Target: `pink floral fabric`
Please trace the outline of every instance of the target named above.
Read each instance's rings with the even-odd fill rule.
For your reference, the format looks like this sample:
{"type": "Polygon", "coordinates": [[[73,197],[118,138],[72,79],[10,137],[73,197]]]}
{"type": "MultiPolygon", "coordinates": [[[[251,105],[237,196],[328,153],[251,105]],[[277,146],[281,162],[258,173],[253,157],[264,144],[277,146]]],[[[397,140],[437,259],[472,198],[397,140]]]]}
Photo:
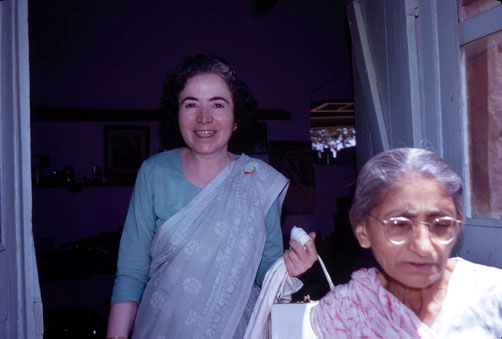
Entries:
{"type": "Polygon", "coordinates": [[[421,322],[415,314],[382,286],[377,276],[377,271],[374,267],[370,269],[363,269],[353,273],[351,281],[346,284],[337,286],[334,291],[328,293],[311,312],[311,323],[315,333],[321,338],[434,338],[431,328],[421,322]]]}

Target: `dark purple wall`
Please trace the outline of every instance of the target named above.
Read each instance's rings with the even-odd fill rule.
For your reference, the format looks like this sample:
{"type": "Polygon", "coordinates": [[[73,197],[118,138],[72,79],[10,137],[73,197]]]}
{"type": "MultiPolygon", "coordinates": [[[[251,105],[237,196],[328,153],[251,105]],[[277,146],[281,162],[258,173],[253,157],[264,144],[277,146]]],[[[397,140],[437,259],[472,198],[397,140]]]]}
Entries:
{"type": "MultiPolygon", "coordinates": [[[[32,106],[131,109],[153,109],[159,107],[162,83],[166,75],[176,67],[186,55],[195,52],[209,52],[224,56],[232,63],[252,88],[261,108],[278,108],[290,111],[293,118],[289,121],[268,121],[269,140],[309,140],[309,105],[311,100],[352,98],[351,64],[343,0],[321,0],[309,2],[301,0],[279,1],[276,6],[261,18],[254,18],[248,1],[220,1],[216,3],[201,0],[174,1],[156,0],[143,3],[132,1],[108,1],[100,2],[58,0],[54,1],[30,1],[29,16],[30,31],[31,93],[32,106]]],[[[77,177],[88,176],[93,165],[103,163],[103,123],[33,122],[32,127],[32,153],[37,154],[50,154],[52,168],[61,168],[65,165],[75,166],[77,177]]],[[[128,123],[138,125],[151,125],[151,154],[156,153],[160,147],[158,124],[153,123],[128,123]]],[[[313,219],[319,224],[319,217],[313,219]]]]}
{"type": "MultiPolygon", "coordinates": [[[[351,61],[343,0],[282,0],[268,13],[260,18],[252,17],[249,1],[224,0],[220,1],[195,0],[177,1],[156,0],[148,1],[97,1],[71,0],[41,1],[29,0],[31,103],[33,107],[56,107],[122,109],[154,109],[159,107],[163,80],[188,54],[196,52],[213,53],[227,58],[252,89],[262,109],[285,109],[293,114],[290,121],[267,121],[269,140],[309,140],[309,106],[311,101],[352,98],[351,61]]],[[[114,231],[123,224],[132,187],[83,187],[82,192],[74,193],[64,188],[34,188],[33,222],[35,236],[53,238],[56,245],[105,231],[114,231]]],[[[103,164],[103,122],[49,122],[33,121],[32,126],[32,154],[49,154],[51,162],[50,168],[61,169],[65,164],[74,166],[77,178],[90,175],[91,166],[103,164]]],[[[286,233],[294,224],[310,230],[322,230],[324,235],[332,231],[337,198],[349,194],[348,184],[355,180],[352,166],[316,168],[314,215],[288,215],[283,226],[286,233]]],[[[151,126],[150,148],[152,155],[160,149],[158,122],[128,122],[127,124],[151,126]]],[[[72,300],[60,299],[45,305],[48,309],[71,304],[72,300]]],[[[60,284],[45,289],[45,302],[51,297],[50,288],[59,289],[60,284]]],[[[91,300],[101,312],[102,298],[91,300]]],[[[82,288],[71,284],[77,294],[86,295],[82,288]]],[[[92,294],[94,280],[88,282],[88,293],[92,294]]]]}
{"type": "Polygon", "coordinates": [[[253,18],[248,2],[231,0],[214,2],[199,0],[177,1],[154,0],[146,3],[135,1],[112,1],[94,2],[79,0],[60,0],[56,1],[30,1],[31,100],[33,106],[150,109],[158,107],[163,80],[181,61],[184,56],[194,52],[208,52],[220,55],[228,59],[252,88],[261,108],[281,108],[292,112],[292,120],[286,123],[274,123],[271,127],[271,138],[278,140],[308,140],[308,112],[311,99],[332,99],[352,97],[351,65],[343,0],[293,1],[279,1],[273,9],[260,19],[253,18]]]}

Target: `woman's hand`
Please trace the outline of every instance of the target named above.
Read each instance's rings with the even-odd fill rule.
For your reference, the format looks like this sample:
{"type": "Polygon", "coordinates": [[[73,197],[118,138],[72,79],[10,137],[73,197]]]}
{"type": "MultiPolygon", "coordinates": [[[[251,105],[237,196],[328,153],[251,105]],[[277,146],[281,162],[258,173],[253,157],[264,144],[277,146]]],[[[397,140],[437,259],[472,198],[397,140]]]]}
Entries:
{"type": "Polygon", "coordinates": [[[288,274],[293,277],[297,277],[301,275],[311,268],[313,264],[317,261],[317,253],[314,241],[317,235],[313,232],[309,234],[312,241],[307,241],[305,245],[306,249],[300,244],[294,240],[289,240],[290,249],[285,250],[284,259],[288,274]]]}

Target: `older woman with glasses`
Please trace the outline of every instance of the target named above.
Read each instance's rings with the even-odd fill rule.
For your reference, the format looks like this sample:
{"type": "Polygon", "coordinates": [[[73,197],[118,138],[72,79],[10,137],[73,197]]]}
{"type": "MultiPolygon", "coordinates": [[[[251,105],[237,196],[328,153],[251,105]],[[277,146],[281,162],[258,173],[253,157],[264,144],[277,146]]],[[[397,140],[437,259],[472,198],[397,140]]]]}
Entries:
{"type": "Polygon", "coordinates": [[[350,215],[353,231],[360,245],[364,248],[371,249],[380,267],[360,270],[354,273],[350,282],[328,293],[312,311],[311,316],[312,327],[320,338],[356,338],[502,338],[502,270],[472,263],[460,258],[450,258],[450,254],[461,233],[463,214],[461,180],[444,160],[436,154],[422,149],[400,148],[381,153],[371,159],[361,170],[350,215]]]}

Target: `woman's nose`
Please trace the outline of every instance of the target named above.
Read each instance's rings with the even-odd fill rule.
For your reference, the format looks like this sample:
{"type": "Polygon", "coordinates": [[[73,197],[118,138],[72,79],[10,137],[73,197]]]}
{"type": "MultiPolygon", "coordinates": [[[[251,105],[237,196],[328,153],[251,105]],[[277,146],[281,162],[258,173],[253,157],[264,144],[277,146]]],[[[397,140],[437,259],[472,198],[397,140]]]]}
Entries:
{"type": "Polygon", "coordinates": [[[416,223],[414,231],[409,241],[409,245],[411,250],[421,256],[425,256],[429,254],[433,249],[432,239],[431,239],[427,225],[419,223],[416,223]]]}
{"type": "Polygon", "coordinates": [[[212,117],[211,113],[209,109],[203,105],[198,112],[197,118],[197,122],[204,124],[212,122],[212,117]]]}

